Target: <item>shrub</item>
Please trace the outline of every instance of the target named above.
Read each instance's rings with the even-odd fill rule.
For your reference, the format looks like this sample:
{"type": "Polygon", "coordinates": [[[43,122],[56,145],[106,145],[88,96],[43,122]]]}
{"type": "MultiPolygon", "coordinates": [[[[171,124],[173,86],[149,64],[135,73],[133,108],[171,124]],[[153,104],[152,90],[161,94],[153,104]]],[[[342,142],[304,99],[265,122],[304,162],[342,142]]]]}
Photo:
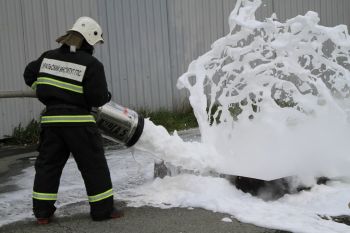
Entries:
{"type": "Polygon", "coordinates": [[[30,144],[34,144],[38,143],[39,139],[40,129],[40,123],[33,119],[30,122],[26,127],[23,127],[21,123],[16,127],[13,130],[13,132],[11,136],[6,136],[8,139],[5,141],[9,144],[24,145],[30,144]]]}

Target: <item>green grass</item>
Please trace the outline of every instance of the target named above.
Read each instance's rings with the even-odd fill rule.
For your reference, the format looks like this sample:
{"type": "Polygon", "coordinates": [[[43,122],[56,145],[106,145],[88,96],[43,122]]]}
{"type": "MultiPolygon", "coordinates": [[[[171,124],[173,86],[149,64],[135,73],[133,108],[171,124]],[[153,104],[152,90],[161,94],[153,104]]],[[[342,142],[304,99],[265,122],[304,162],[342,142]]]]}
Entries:
{"type": "Polygon", "coordinates": [[[40,128],[39,124],[36,120],[32,120],[28,125],[24,127],[20,124],[16,127],[13,130],[13,131],[12,135],[8,135],[4,136],[8,139],[5,140],[5,144],[12,145],[28,145],[37,144],[39,140],[40,128]]]}
{"type": "Polygon", "coordinates": [[[139,112],[139,114],[143,116],[144,118],[148,118],[157,125],[161,125],[165,127],[168,131],[169,132],[173,132],[174,130],[178,130],[176,131],[192,128],[198,127],[198,124],[196,119],[192,111],[177,112],[173,112],[165,110],[162,110],[154,112],[144,111],[144,110],[139,112]]]}

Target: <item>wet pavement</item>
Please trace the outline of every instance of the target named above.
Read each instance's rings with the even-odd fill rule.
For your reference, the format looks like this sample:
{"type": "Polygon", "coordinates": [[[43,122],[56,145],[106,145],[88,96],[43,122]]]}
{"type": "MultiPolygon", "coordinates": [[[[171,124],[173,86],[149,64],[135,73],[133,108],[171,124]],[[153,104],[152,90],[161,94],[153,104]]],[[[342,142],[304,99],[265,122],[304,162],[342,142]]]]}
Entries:
{"type": "MultiPolygon", "coordinates": [[[[96,233],[111,232],[126,232],[130,233],[137,232],[178,232],[200,232],[204,233],[209,232],[235,232],[270,233],[285,232],[258,227],[251,224],[241,223],[228,214],[216,213],[202,209],[197,208],[193,209],[179,208],[161,209],[147,206],[138,208],[129,207],[125,207],[125,218],[117,219],[100,222],[92,222],[89,216],[89,206],[87,202],[83,201],[65,205],[60,208],[56,216],[50,224],[45,226],[38,226],[35,222],[33,217],[14,222],[0,227],[0,232],[8,233],[37,232],[53,233],[56,232],[83,232],[87,233],[92,232],[96,233]],[[231,222],[225,222],[221,220],[227,217],[231,222]]],[[[8,156],[0,156],[0,194],[6,194],[17,190],[16,185],[11,185],[11,178],[21,174],[23,169],[32,167],[34,163],[37,152],[30,152],[22,154],[16,154],[8,156]]],[[[8,208],[13,208],[13,202],[8,208]]]]}
{"type": "Polygon", "coordinates": [[[8,180],[12,177],[21,174],[22,170],[26,168],[34,165],[35,159],[37,152],[34,151],[21,154],[13,154],[6,156],[2,155],[2,151],[0,149],[0,194],[3,193],[8,192],[12,192],[17,190],[16,185],[9,184],[8,180]]]}
{"type": "MultiPolygon", "coordinates": [[[[231,217],[228,214],[216,213],[201,209],[185,209],[181,208],[163,209],[148,207],[141,207],[139,208],[125,208],[125,215],[123,218],[110,220],[101,222],[95,222],[91,221],[87,213],[79,213],[68,216],[56,218],[48,225],[43,226],[39,226],[31,219],[14,223],[0,228],[0,233],[21,233],[25,232],[48,233],[64,232],[67,233],[108,233],[112,232],[129,233],[136,233],[140,232],[145,233],[187,233],[191,232],[206,233],[216,233],[214,232],[227,233],[232,232],[239,233],[281,233],[286,232],[257,227],[253,225],[240,222],[234,219],[230,222],[224,222],[220,219],[231,217]]],[[[71,206],[65,207],[67,215],[80,205],[85,205],[82,203],[78,203],[71,206]]]]}

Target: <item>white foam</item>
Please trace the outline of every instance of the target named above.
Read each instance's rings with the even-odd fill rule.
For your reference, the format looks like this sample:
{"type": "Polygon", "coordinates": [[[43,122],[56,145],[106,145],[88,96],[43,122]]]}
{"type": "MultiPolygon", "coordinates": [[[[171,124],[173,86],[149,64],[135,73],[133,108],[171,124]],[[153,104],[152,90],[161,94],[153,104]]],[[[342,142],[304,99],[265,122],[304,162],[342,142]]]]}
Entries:
{"type": "MultiPolygon", "coordinates": [[[[350,226],[323,219],[319,216],[350,215],[350,210],[348,206],[350,189],[348,145],[349,127],[347,120],[350,104],[347,98],[349,81],[348,67],[349,51],[349,36],[344,25],[330,28],[319,25],[319,19],[316,13],[310,12],[303,16],[298,16],[284,23],[276,21],[275,15],[263,22],[255,20],[254,13],[261,1],[238,1],[236,6],[229,19],[231,33],[215,42],[210,51],[191,63],[188,71],[179,79],[178,86],[187,88],[190,92],[190,100],[200,127],[202,138],[202,142],[184,142],[176,133],[169,135],[165,129],[146,120],[144,132],[137,146],[143,150],[151,151],[154,156],[185,168],[202,171],[213,170],[225,173],[244,174],[268,178],[291,173],[301,175],[303,183],[313,186],[311,190],[285,196],[279,200],[267,202],[238,190],[225,179],[190,175],[181,175],[152,181],[153,167],[153,159],[139,151],[135,151],[136,163],[129,152],[110,152],[108,158],[114,188],[117,192],[116,198],[126,200],[132,206],[152,205],[164,208],[179,207],[192,208],[196,207],[228,214],[241,221],[264,227],[299,232],[315,233],[350,232],[350,226]],[[210,125],[206,108],[218,103],[221,105],[220,124],[210,125]],[[248,104],[241,106],[243,112],[238,117],[238,121],[232,121],[228,109],[231,103],[238,103],[247,98],[248,104]],[[336,75],[329,75],[327,84],[313,71],[307,68],[311,64],[315,67],[321,66],[333,71],[336,75]],[[292,108],[279,108],[271,96],[295,101],[299,105],[292,108]],[[314,185],[314,176],[325,175],[332,177],[346,177],[341,179],[335,179],[327,185],[314,185]],[[266,37],[257,34],[249,45],[242,42],[254,31],[265,29],[266,37]],[[263,100],[257,103],[260,111],[254,112],[251,108],[253,100],[248,97],[251,92],[263,100]],[[277,66],[282,73],[294,73],[294,78],[285,80],[280,76],[274,76],[274,70],[277,66]],[[266,64],[253,64],[256,57],[268,61],[266,64]],[[323,49],[324,42],[330,43],[331,50],[323,49]],[[333,61],[335,57],[343,61],[338,64],[333,61]],[[303,66],[298,62],[302,54],[303,66]],[[249,119],[249,115],[254,115],[254,120],[249,119]],[[311,94],[317,89],[318,95],[311,94]],[[344,98],[337,100],[336,95],[344,98]]],[[[8,183],[18,185],[18,191],[0,194],[0,225],[31,216],[31,187],[35,169],[29,168],[21,175],[12,178],[8,183]]],[[[86,199],[85,189],[79,173],[73,161],[69,160],[62,177],[58,207],[86,199]]]]}
{"type": "Polygon", "coordinates": [[[226,222],[232,222],[232,219],[228,217],[224,217],[226,218],[222,218],[221,221],[226,222]]]}
{"type": "MultiPolygon", "coordinates": [[[[115,193],[115,198],[120,200],[119,192],[127,193],[127,190],[144,183],[153,179],[153,158],[148,155],[141,152],[135,153],[134,158],[129,150],[123,151],[107,151],[107,158],[115,193]]],[[[0,226],[20,220],[27,219],[34,222],[34,217],[32,213],[32,187],[35,173],[34,166],[22,170],[21,174],[12,177],[6,182],[0,184],[0,187],[3,191],[8,185],[16,187],[15,190],[0,193],[0,226]]],[[[89,209],[87,200],[87,196],[83,180],[74,160],[69,159],[62,173],[58,195],[58,199],[56,203],[58,210],[55,215],[58,217],[63,216],[80,211],[71,212],[70,210],[61,212],[61,207],[83,201],[85,201],[85,206],[82,206],[80,212],[85,212],[89,209]]]]}
{"type": "MultiPolygon", "coordinates": [[[[297,232],[316,232],[320,233],[327,232],[349,232],[350,227],[339,223],[321,219],[318,215],[332,216],[349,215],[350,211],[348,207],[350,188],[350,180],[345,180],[334,181],[327,185],[315,186],[311,190],[292,195],[287,195],[276,201],[267,202],[238,190],[225,179],[190,175],[182,175],[153,180],[153,160],[150,156],[139,151],[135,151],[135,160],[131,155],[130,151],[109,151],[107,156],[114,188],[116,199],[127,201],[129,206],[140,206],[149,205],[164,208],[180,207],[192,209],[199,208],[225,213],[243,222],[251,223],[263,227],[281,229],[297,232]]],[[[12,192],[0,194],[0,226],[9,223],[27,218],[33,222],[31,194],[34,175],[34,169],[31,167],[24,170],[22,174],[13,177],[4,185],[11,184],[17,186],[17,190],[12,192]]],[[[81,207],[81,212],[88,212],[88,206],[86,192],[81,177],[74,161],[70,158],[62,174],[57,206],[62,207],[85,200],[85,205],[81,207]]],[[[58,208],[57,217],[79,212],[73,206],[62,212],[58,208]]]]}
{"type": "Polygon", "coordinates": [[[252,224],[263,227],[303,233],[327,233],[340,232],[345,233],[350,231],[350,226],[323,219],[319,216],[325,217],[343,215],[349,215],[350,211],[348,207],[350,187],[350,183],[342,181],[334,181],[326,186],[322,185],[313,187],[310,191],[303,191],[297,194],[287,195],[276,201],[271,201],[267,202],[238,190],[226,180],[222,178],[218,178],[189,175],[180,175],[175,177],[166,177],[163,179],[157,179],[153,182],[140,186],[133,190],[128,191],[134,194],[127,198],[129,205],[137,207],[146,205],[150,205],[162,208],[166,208],[181,207],[185,208],[190,207],[202,208],[216,212],[226,213],[243,222],[252,224]]]}
{"type": "Polygon", "coordinates": [[[178,88],[186,88],[190,94],[189,99],[198,122],[202,138],[200,143],[184,142],[176,134],[170,135],[162,128],[147,120],[145,131],[136,147],[154,154],[160,159],[185,168],[202,171],[213,170],[219,172],[269,180],[291,175],[297,176],[290,185],[304,184],[314,188],[292,195],[287,195],[276,201],[266,202],[237,190],[226,180],[219,178],[184,175],[159,179],[130,191],[135,197],[127,199],[135,206],[150,205],[164,208],[179,207],[198,207],[230,214],[239,220],[260,226],[298,232],[350,232],[350,226],[323,219],[319,216],[349,215],[350,168],[350,145],[347,141],[350,137],[349,117],[350,107],[350,40],[346,26],[342,25],[331,28],[318,25],[320,20],[317,13],[311,11],[283,22],[278,22],[276,14],[262,22],[255,19],[255,11],[262,4],[260,0],[238,0],[235,8],[229,17],[230,33],[212,44],[212,49],[191,63],[187,72],[180,77],[177,84],[178,88]],[[315,185],[316,176],[325,176],[333,178],[333,182],[326,185],[315,185]],[[232,106],[239,106],[242,111],[235,120],[231,114],[232,106]]]}
{"type": "Polygon", "coordinates": [[[350,90],[350,40],[346,27],[342,25],[331,28],[319,25],[319,18],[317,13],[310,11],[284,22],[278,22],[275,14],[264,21],[256,21],[254,12],[262,4],[260,0],[243,0],[238,2],[229,19],[231,31],[228,35],[214,42],[210,51],[199,57],[190,64],[187,72],[180,77],[177,84],[178,88],[186,88],[190,94],[189,99],[198,122],[201,134],[201,143],[185,143],[176,134],[172,136],[159,127],[154,126],[152,122],[146,121],[146,127],[141,139],[136,147],[154,153],[161,159],[185,168],[199,170],[214,170],[221,173],[244,176],[269,180],[293,175],[306,176],[326,176],[331,177],[350,176],[350,157],[346,151],[350,151],[350,145],[347,141],[350,136],[350,127],[348,119],[350,90]],[[242,111],[236,119],[232,116],[233,106],[239,107],[242,111]],[[276,101],[284,101],[279,106],[276,101]]]}

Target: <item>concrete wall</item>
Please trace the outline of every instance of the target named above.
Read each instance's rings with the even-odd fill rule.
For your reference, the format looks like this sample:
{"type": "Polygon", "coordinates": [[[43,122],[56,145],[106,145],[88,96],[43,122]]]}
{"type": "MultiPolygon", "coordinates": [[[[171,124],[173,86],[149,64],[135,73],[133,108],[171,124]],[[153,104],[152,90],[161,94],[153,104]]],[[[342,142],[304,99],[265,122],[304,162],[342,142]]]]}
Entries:
{"type": "MultiPolygon", "coordinates": [[[[64,33],[74,22],[76,18],[83,15],[90,16],[99,21],[103,29],[106,43],[98,48],[95,55],[104,63],[109,86],[112,92],[114,101],[131,108],[156,110],[161,108],[172,110],[181,109],[187,101],[185,91],[178,91],[175,85],[178,77],[186,70],[190,62],[209,49],[212,42],[228,33],[228,17],[235,4],[236,0],[53,0],[0,0],[0,90],[12,90],[25,88],[22,76],[23,71],[27,63],[36,58],[45,50],[57,47],[56,38],[64,33]]],[[[299,14],[304,14],[309,10],[319,11],[322,25],[333,26],[339,23],[350,25],[350,0],[263,0],[263,4],[256,16],[261,19],[269,16],[275,11],[281,21],[299,14]]],[[[32,118],[37,118],[43,106],[36,100],[26,99],[0,99],[0,138],[7,134],[11,134],[14,127],[21,123],[25,126],[32,118]]]]}

